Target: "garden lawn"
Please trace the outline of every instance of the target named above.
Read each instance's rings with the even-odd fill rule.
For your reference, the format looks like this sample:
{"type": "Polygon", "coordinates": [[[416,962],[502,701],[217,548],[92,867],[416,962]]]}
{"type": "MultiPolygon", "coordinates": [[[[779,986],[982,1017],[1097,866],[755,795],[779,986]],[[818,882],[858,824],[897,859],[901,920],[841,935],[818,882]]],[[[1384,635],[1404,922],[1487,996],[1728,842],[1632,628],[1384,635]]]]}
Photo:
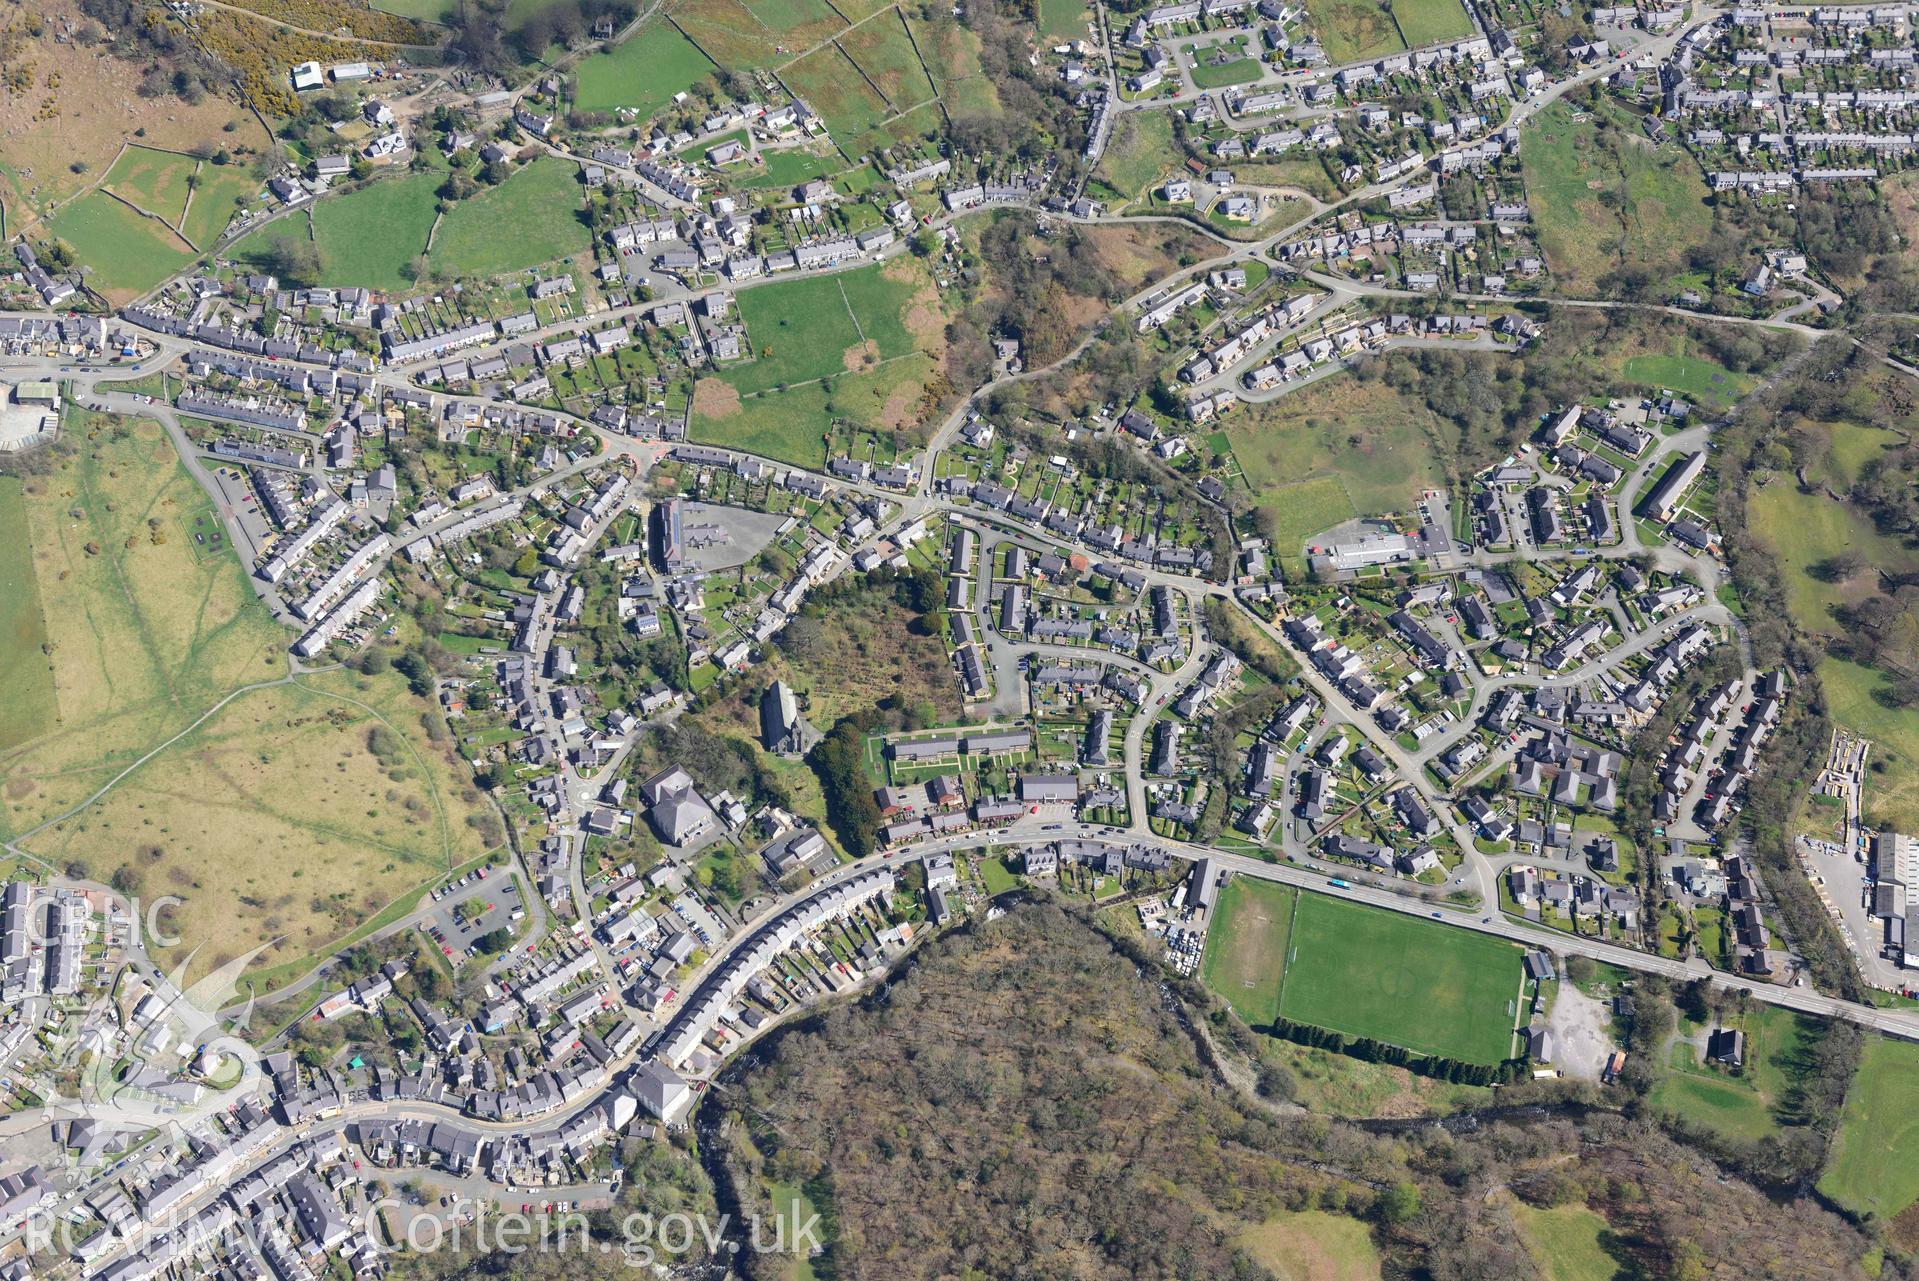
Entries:
{"type": "Polygon", "coordinates": [[[686,35],[668,21],[649,26],[610,51],[594,54],[580,61],[575,73],[577,87],[574,106],[582,112],[611,112],[623,108],[632,109],[640,120],[649,119],[667,106],[676,94],[686,90],[715,70],[713,63],[686,35]]]}
{"type": "Polygon", "coordinates": [[[494,276],[570,257],[590,248],[591,236],[581,217],[581,193],[576,166],[546,154],[512,175],[504,183],[456,205],[444,216],[428,255],[431,266],[454,276],[494,276]]]}
{"type": "Polygon", "coordinates": [[[1741,1021],[1748,1036],[1747,1067],[1737,1078],[1726,1072],[1700,1063],[1693,1044],[1675,1041],[1665,1072],[1648,1097],[1654,1107],[1734,1140],[1756,1142],[1780,1132],[1775,1110],[1787,1099],[1793,1084],[1795,1063],[1813,1029],[1788,1010],[1770,1008],[1751,1011],[1741,1021]]]}
{"type": "Polygon", "coordinates": [[[77,260],[89,269],[88,282],[111,300],[122,303],[153,288],[191,261],[195,255],[181,238],[158,221],[143,216],[106,193],[95,190],[65,207],[48,225],[50,230],[74,250],[77,260]]]}
{"type": "Polygon", "coordinates": [[[1293,913],[1298,894],[1292,887],[1254,877],[1241,875],[1232,877],[1220,893],[1208,933],[1202,967],[1202,979],[1254,1028],[1269,1027],[1278,1016],[1293,913]]]}
{"type": "Polygon", "coordinates": [[[1511,1056],[1521,973],[1519,949],[1503,941],[1409,916],[1310,893],[1302,895],[1295,917],[1280,1012],[1285,1019],[1397,1045],[1417,1053],[1443,1056],[1471,1063],[1496,1064],[1511,1056]]]}
{"type": "Polygon", "coordinates": [[[1819,1190],[1853,1212],[1871,1212],[1883,1220],[1891,1219],[1919,1200],[1919,1121],[1919,1045],[1880,1037],[1867,1043],[1861,1065],[1849,1091],[1819,1190]]]}

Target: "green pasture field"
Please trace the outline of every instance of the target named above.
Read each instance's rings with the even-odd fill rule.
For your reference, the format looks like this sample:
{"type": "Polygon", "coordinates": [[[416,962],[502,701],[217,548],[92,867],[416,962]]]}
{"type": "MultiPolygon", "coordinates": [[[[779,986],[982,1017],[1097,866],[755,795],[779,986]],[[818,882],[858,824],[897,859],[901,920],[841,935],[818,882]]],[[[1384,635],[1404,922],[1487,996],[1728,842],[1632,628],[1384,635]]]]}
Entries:
{"type": "Polygon", "coordinates": [[[576,68],[575,108],[587,112],[611,112],[623,108],[632,109],[640,119],[649,119],[670,104],[675,94],[688,89],[715,70],[713,63],[686,35],[670,23],[662,22],[647,27],[614,49],[588,56],[576,68]]]}
{"type": "Polygon", "coordinates": [[[211,504],[155,423],[69,412],[63,431],[80,448],[55,460],[49,473],[11,482],[0,495],[12,534],[9,559],[0,565],[9,582],[37,584],[39,626],[48,649],[41,653],[32,616],[10,611],[3,636],[9,686],[32,700],[22,710],[6,699],[6,742],[0,746],[0,834],[18,833],[81,802],[117,773],[239,686],[284,675],[286,636],[247,586],[247,571],[234,556],[199,556],[187,532],[197,517],[216,518],[211,504]],[[53,715],[46,716],[46,697],[14,669],[23,664],[50,682],[53,715]]]}
{"type": "Polygon", "coordinates": [[[1079,0],[1038,0],[1038,31],[1042,38],[1054,41],[1069,40],[1086,35],[1090,20],[1086,5],[1079,0]]]}
{"type": "Polygon", "coordinates": [[[891,422],[918,404],[926,387],[939,370],[931,356],[915,353],[833,381],[830,388],[820,381],[791,387],[784,391],[741,397],[737,406],[722,412],[701,412],[699,397],[689,431],[694,441],[723,445],[816,469],[824,468],[827,452],[822,436],[832,424],[849,424],[858,429],[887,434],[891,422]]]}
{"type": "Polygon", "coordinates": [[[1306,7],[1329,60],[1335,64],[1344,64],[1399,51],[1405,47],[1390,15],[1368,0],[1307,0],[1306,7]]]}
{"type": "Polygon", "coordinates": [[[1746,1067],[1739,1077],[1700,1062],[1692,1044],[1675,1042],[1666,1070],[1648,1097],[1652,1106],[1736,1140],[1757,1141],[1780,1132],[1776,1112],[1790,1096],[1795,1074],[1794,1063],[1818,1029],[1792,1012],[1775,1007],[1752,1010],[1741,1021],[1747,1034],[1746,1067]]]}
{"type": "Polygon", "coordinates": [[[370,3],[370,7],[417,21],[443,23],[458,10],[458,0],[379,0],[370,3]]]}
{"type": "Polygon", "coordinates": [[[1292,1281],[1378,1281],[1382,1274],[1381,1260],[1367,1223],[1359,1219],[1322,1210],[1284,1212],[1267,1221],[1242,1229],[1236,1239],[1241,1249],[1273,1276],[1292,1281]]]}
{"type": "Polygon", "coordinates": [[[1891,682],[1878,670],[1828,655],[1819,662],[1817,669],[1830,716],[1836,722],[1872,740],[1871,760],[1886,767],[1867,774],[1864,811],[1869,825],[1904,830],[1919,828],[1919,708],[1889,706],[1878,696],[1891,682]]]}
{"type": "Polygon", "coordinates": [[[577,167],[554,156],[541,156],[497,186],[455,205],[442,220],[429,253],[429,265],[447,274],[466,277],[494,276],[570,257],[591,247],[591,235],[581,217],[582,203],[577,167]]]}
{"type": "Polygon", "coordinates": [[[221,166],[208,163],[200,167],[198,185],[194,191],[181,229],[187,240],[202,251],[209,249],[224,230],[239,206],[259,191],[260,185],[243,167],[232,165],[221,166]]]}
{"type": "Polygon", "coordinates": [[[997,116],[1001,109],[996,87],[991,79],[984,74],[980,64],[981,38],[955,21],[937,21],[930,23],[917,16],[909,16],[908,25],[947,111],[956,117],[979,114],[997,116]]]}
{"type": "Polygon", "coordinates": [[[844,162],[837,154],[824,156],[802,150],[762,150],[759,154],[763,163],[762,170],[737,169],[731,179],[736,185],[751,189],[782,187],[796,187],[815,178],[828,177],[843,168],[844,162]]]}
{"type": "Polygon", "coordinates": [[[1635,1272],[1608,1250],[1607,1243],[1614,1235],[1606,1218],[1583,1205],[1569,1204],[1542,1210],[1518,1201],[1511,1208],[1523,1245],[1539,1267],[1543,1281],[1612,1281],[1635,1272]]]}
{"type": "Polygon", "coordinates": [[[1602,140],[1592,115],[1580,116],[1563,100],[1549,106],[1522,129],[1521,158],[1526,190],[1540,242],[1551,268],[1562,285],[1590,288],[1623,260],[1645,267],[1655,275],[1680,271],[1686,247],[1702,242],[1712,231],[1712,217],[1703,180],[1685,152],[1676,146],[1657,147],[1639,135],[1622,113],[1607,117],[1612,126],[1611,144],[1602,140]],[[1615,193],[1610,207],[1602,193],[1615,193]]]}
{"type": "Polygon", "coordinates": [[[1392,13],[1408,46],[1416,48],[1470,35],[1473,29],[1471,20],[1460,0],[1396,0],[1392,13]]]}
{"type": "Polygon", "coordinates": [[[862,342],[873,343],[881,360],[910,353],[915,346],[900,317],[913,286],[885,279],[878,265],[861,270],[779,282],[738,293],[738,309],[756,359],[720,376],[743,395],[862,369],[859,352],[862,342]]]}
{"type": "Polygon", "coordinates": [[[356,191],[315,202],[310,213],[314,239],[320,251],[325,277],[330,284],[399,291],[411,286],[413,261],[423,253],[436,215],[437,190],[443,180],[438,174],[423,173],[378,180],[356,191]]]}
{"type": "Polygon", "coordinates": [[[1297,555],[1297,543],[1354,515],[1374,516],[1411,510],[1421,491],[1445,484],[1444,470],[1431,444],[1431,412],[1380,381],[1363,382],[1339,373],[1292,394],[1262,405],[1249,404],[1230,420],[1224,432],[1257,503],[1273,508],[1280,521],[1282,554],[1297,555]],[[1304,486],[1305,481],[1334,483],[1304,486]]]}
{"type": "Polygon", "coordinates": [[[1129,111],[1122,115],[1105,147],[1096,177],[1127,199],[1139,199],[1178,163],[1173,146],[1173,118],[1164,111],[1129,111]]]}
{"type": "Polygon", "coordinates": [[[156,220],[145,217],[104,192],[92,191],[66,206],[48,224],[49,230],[72,248],[78,261],[89,269],[88,282],[112,301],[125,302],[155,287],[190,262],[195,255],[179,236],[156,220]]]}

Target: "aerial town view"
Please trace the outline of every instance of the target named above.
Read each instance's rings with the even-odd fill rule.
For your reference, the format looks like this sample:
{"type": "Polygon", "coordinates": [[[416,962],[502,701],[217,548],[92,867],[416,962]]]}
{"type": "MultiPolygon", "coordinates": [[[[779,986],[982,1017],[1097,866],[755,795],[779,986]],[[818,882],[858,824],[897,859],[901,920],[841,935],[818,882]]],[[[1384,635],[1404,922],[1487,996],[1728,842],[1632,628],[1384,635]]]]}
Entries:
{"type": "Polygon", "coordinates": [[[9,0],[0,23],[0,1281],[695,1281],[1775,1281],[1919,1277],[1919,4],[1579,0],[9,0]]]}

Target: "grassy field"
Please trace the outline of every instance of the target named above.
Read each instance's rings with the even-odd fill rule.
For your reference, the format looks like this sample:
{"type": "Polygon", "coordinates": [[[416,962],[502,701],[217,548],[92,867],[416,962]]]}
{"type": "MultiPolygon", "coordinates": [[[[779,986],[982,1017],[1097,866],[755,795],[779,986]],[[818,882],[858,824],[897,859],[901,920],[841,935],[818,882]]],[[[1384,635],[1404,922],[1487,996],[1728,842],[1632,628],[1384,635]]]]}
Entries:
{"type": "Polygon", "coordinates": [[[1249,876],[1234,876],[1221,891],[1207,939],[1202,968],[1203,980],[1235,1009],[1249,1025],[1257,1028],[1271,1025],[1278,1016],[1292,917],[1298,893],[1291,887],[1249,876]]]}
{"type": "Polygon", "coordinates": [[[541,156],[499,185],[454,206],[442,220],[428,257],[432,269],[460,277],[490,277],[569,257],[590,248],[591,236],[581,217],[581,190],[576,166],[552,156],[541,156]]]}
{"type": "Polygon", "coordinates": [[[1831,613],[1832,607],[1856,601],[1872,590],[1871,574],[1861,574],[1857,581],[1825,582],[1809,572],[1813,566],[1846,552],[1857,552],[1872,568],[1894,574],[1919,571],[1919,553],[1878,532],[1871,521],[1845,504],[1822,494],[1804,494],[1785,477],[1751,493],[1748,503],[1750,524],[1777,560],[1792,613],[1800,626],[1811,631],[1831,633],[1836,625],[1831,613]]]}
{"type": "MultiPolygon", "coordinates": [[[[686,0],[673,9],[673,20],[716,65],[742,69],[770,67],[784,58],[776,49],[781,43],[740,0],[686,0]]],[[[808,47],[802,44],[792,44],[787,49],[808,47]]]]}
{"type": "Polygon", "coordinates": [[[1353,518],[1358,514],[1344,485],[1339,478],[1328,477],[1261,490],[1261,503],[1278,509],[1279,517],[1277,545],[1283,556],[1296,557],[1307,542],[1320,533],[1353,518]]]}
{"type": "Polygon", "coordinates": [[[187,204],[190,178],[199,164],[195,157],[144,147],[129,147],[109,171],[103,183],[116,194],[176,226],[187,204]]]}
{"type": "Polygon", "coordinates": [[[1394,912],[1374,909],[1313,893],[1301,897],[1292,930],[1290,957],[1281,998],[1281,1014],[1289,1020],[1392,1043],[1419,1053],[1442,1055],[1474,1063],[1498,1063],[1511,1055],[1520,974],[1519,951],[1508,943],[1394,912]]]}
{"type": "Polygon", "coordinates": [[[1707,360],[1692,356],[1645,355],[1629,358],[1624,365],[1624,373],[1630,381],[1652,388],[1674,390],[1697,404],[1711,408],[1726,408],[1742,396],[1754,383],[1751,377],[1728,370],[1707,360]]]}
{"type": "Polygon", "coordinates": [[[1667,1070],[1648,1098],[1653,1106],[1737,1140],[1756,1141],[1777,1133],[1780,1128],[1774,1114],[1791,1090],[1793,1065],[1812,1029],[1791,1012],[1776,1007],[1754,1010],[1742,1020],[1748,1037],[1747,1068],[1740,1077],[1701,1064],[1691,1044],[1675,1043],[1667,1070]]]}
{"type": "Polygon", "coordinates": [[[311,212],[314,239],[320,250],[328,283],[396,291],[412,284],[413,261],[423,253],[434,221],[438,175],[426,173],[380,181],[339,197],[317,202],[311,212]]]}
{"type": "Polygon", "coordinates": [[[1329,60],[1335,64],[1344,64],[1397,51],[1405,47],[1390,15],[1368,0],[1307,0],[1306,6],[1329,60]]]}
{"type": "Polygon", "coordinates": [[[756,359],[696,384],[692,428],[694,439],[726,444],[815,468],[824,462],[822,435],[835,423],[884,434],[915,430],[933,407],[925,392],[937,375],[944,341],[944,321],[939,299],[923,267],[901,258],[873,267],[739,291],[738,306],[756,359]]]}
{"type": "Polygon", "coordinates": [[[108,194],[95,191],[68,205],[48,225],[51,232],[72,247],[79,261],[88,269],[87,279],[94,288],[116,303],[128,301],[165,280],[193,258],[193,253],[181,238],[156,220],[144,217],[108,194]]]}
{"type": "Polygon", "coordinates": [[[1038,32],[1042,38],[1054,41],[1068,40],[1085,36],[1090,19],[1085,5],[1079,0],[1038,0],[1038,32]]]}
{"type": "Polygon", "coordinates": [[[1635,1273],[1625,1265],[1606,1248],[1613,1235],[1606,1218],[1582,1205],[1565,1205],[1543,1210],[1515,1201],[1510,1208],[1522,1242],[1546,1281],[1609,1281],[1635,1273]]]}
{"type": "Polygon", "coordinates": [[[1260,78],[1263,68],[1259,60],[1252,58],[1240,58],[1217,64],[1202,61],[1193,67],[1192,80],[1196,87],[1202,89],[1213,89],[1252,82],[1260,78]]]}
{"type": "Polygon", "coordinates": [[[2,751],[44,733],[54,719],[55,705],[51,663],[43,650],[48,638],[30,544],[21,534],[27,521],[22,482],[18,477],[0,477],[0,527],[13,533],[0,544],[0,659],[0,745],[2,751]]]}
{"type": "Polygon", "coordinates": [[[739,292],[737,307],[755,357],[752,362],[720,376],[743,395],[865,368],[869,354],[884,361],[914,351],[914,336],[907,331],[904,313],[913,304],[918,282],[901,279],[877,265],[857,271],[790,280],[739,292]]]}
{"type": "Polygon", "coordinates": [[[1155,186],[1175,163],[1174,141],[1169,113],[1162,111],[1139,111],[1121,114],[1095,176],[1126,199],[1138,199],[1155,186]]]}
{"type": "Polygon", "coordinates": [[[1470,35],[1472,31],[1472,22],[1460,0],[1398,0],[1393,7],[1393,14],[1408,46],[1417,47],[1470,35]]]}
{"type": "Polygon", "coordinates": [[[1857,482],[1865,465],[1889,449],[1903,442],[1897,433],[1881,428],[1850,422],[1828,424],[1824,430],[1827,447],[1822,472],[1836,488],[1847,489],[1857,482]]]}
{"type": "Polygon", "coordinates": [[[1374,1281],[1381,1276],[1381,1262],[1367,1225],[1360,1220],[1323,1211],[1311,1210],[1282,1214],[1263,1223],[1239,1231],[1237,1241],[1243,1251],[1272,1274],[1287,1281],[1374,1281]]]}
{"type": "Polygon", "coordinates": [[[94,418],[72,414],[52,470],[21,485],[8,527],[30,548],[48,652],[40,653],[30,623],[0,636],[8,671],[22,664],[50,671],[54,716],[39,734],[0,750],[0,831],[11,835],[69,809],[230,692],[246,684],[283,675],[285,635],[253,597],[242,565],[232,556],[197,555],[188,531],[190,521],[212,515],[211,503],[186,472],[156,424],[94,418]]]}
{"type": "Polygon", "coordinates": [[[1686,247],[1700,242],[1711,232],[1712,221],[1703,180],[1678,146],[1657,147],[1640,137],[1622,114],[1607,116],[1611,134],[1602,140],[1592,115],[1580,116],[1564,101],[1549,106],[1522,129],[1521,159],[1526,187],[1541,245],[1559,284],[1589,287],[1624,261],[1646,268],[1653,278],[1678,271],[1686,247]],[[1611,191],[1611,208],[1603,194],[1611,191]]]}
{"type": "Polygon", "coordinates": [[[199,948],[192,967],[197,975],[264,945],[259,966],[275,966],[325,950],[393,900],[485,850],[456,794],[456,761],[417,738],[420,703],[393,672],[346,699],[330,690],[298,684],[276,685],[244,694],[78,814],[33,839],[32,849],[56,863],[79,863],[101,878],[122,867],[148,897],[171,893],[182,900],[169,921],[183,941],[164,966],[199,948]]]}
{"type": "Polygon", "coordinates": [[[258,192],[260,185],[243,167],[202,164],[199,173],[199,180],[181,228],[184,235],[194,246],[203,251],[211,247],[225,229],[240,203],[246,201],[258,192]]]}
{"type": "Polygon", "coordinates": [[[1389,1064],[1370,1062],[1270,1037],[1260,1049],[1261,1056],[1288,1069],[1295,1083],[1295,1100],[1310,1111],[1327,1116],[1358,1118],[1440,1115],[1489,1103],[1495,1095],[1489,1087],[1448,1083],[1389,1064]]]}
{"type": "Polygon", "coordinates": [[[581,61],[576,68],[576,109],[588,112],[611,112],[621,108],[632,109],[641,120],[650,118],[670,103],[674,95],[689,88],[716,69],[706,55],[672,24],[663,22],[648,27],[611,51],[593,54],[581,61]]]}
{"type": "Polygon", "coordinates": [[[1885,1038],[1868,1041],[1863,1060],[1846,1100],[1825,1172],[1819,1182],[1819,1190],[1853,1211],[1870,1212],[1884,1220],[1896,1216],[1919,1199],[1919,1163],[1912,1156],[1919,1148],[1919,1045],[1885,1038]]]}
{"type": "Polygon", "coordinates": [[[861,372],[842,375],[830,384],[813,382],[767,393],[740,396],[719,379],[704,380],[697,391],[690,436],[698,442],[721,444],[818,470],[827,458],[823,435],[832,423],[849,423],[866,430],[888,433],[917,424],[923,392],[939,371],[932,357],[915,353],[861,372]]]}
{"type": "Polygon", "coordinates": [[[1428,437],[1431,413],[1381,382],[1363,382],[1343,373],[1264,405],[1249,405],[1230,421],[1225,433],[1258,503],[1276,511],[1283,533],[1281,551],[1296,555],[1299,542],[1355,514],[1369,516],[1409,510],[1422,490],[1444,484],[1444,473],[1428,437]]]}
{"type": "Polygon", "coordinates": [[[888,104],[862,77],[858,68],[837,43],[828,44],[786,65],[779,74],[790,90],[816,108],[834,141],[847,151],[855,138],[874,128],[892,112],[888,104]]]}
{"type": "Polygon", "coordinates": [[[902,111],[927,101],[934,96],[935,90],[928,73],[914,47],[898,9],[892,9],[845,33],[839,40],[840,46],[873,83],[895,111],[902,111]]]}
{"type": "Polygon", "coordinates": [[[798,186],[812,179],[830,176],[842,169],[844,162],[837,154],[821,155],[808,150],[789,149],[760,152],[763,167],[757,172],[746,169],[735,170],[731,180],[739,186],[752,189],[798,186]]]}

